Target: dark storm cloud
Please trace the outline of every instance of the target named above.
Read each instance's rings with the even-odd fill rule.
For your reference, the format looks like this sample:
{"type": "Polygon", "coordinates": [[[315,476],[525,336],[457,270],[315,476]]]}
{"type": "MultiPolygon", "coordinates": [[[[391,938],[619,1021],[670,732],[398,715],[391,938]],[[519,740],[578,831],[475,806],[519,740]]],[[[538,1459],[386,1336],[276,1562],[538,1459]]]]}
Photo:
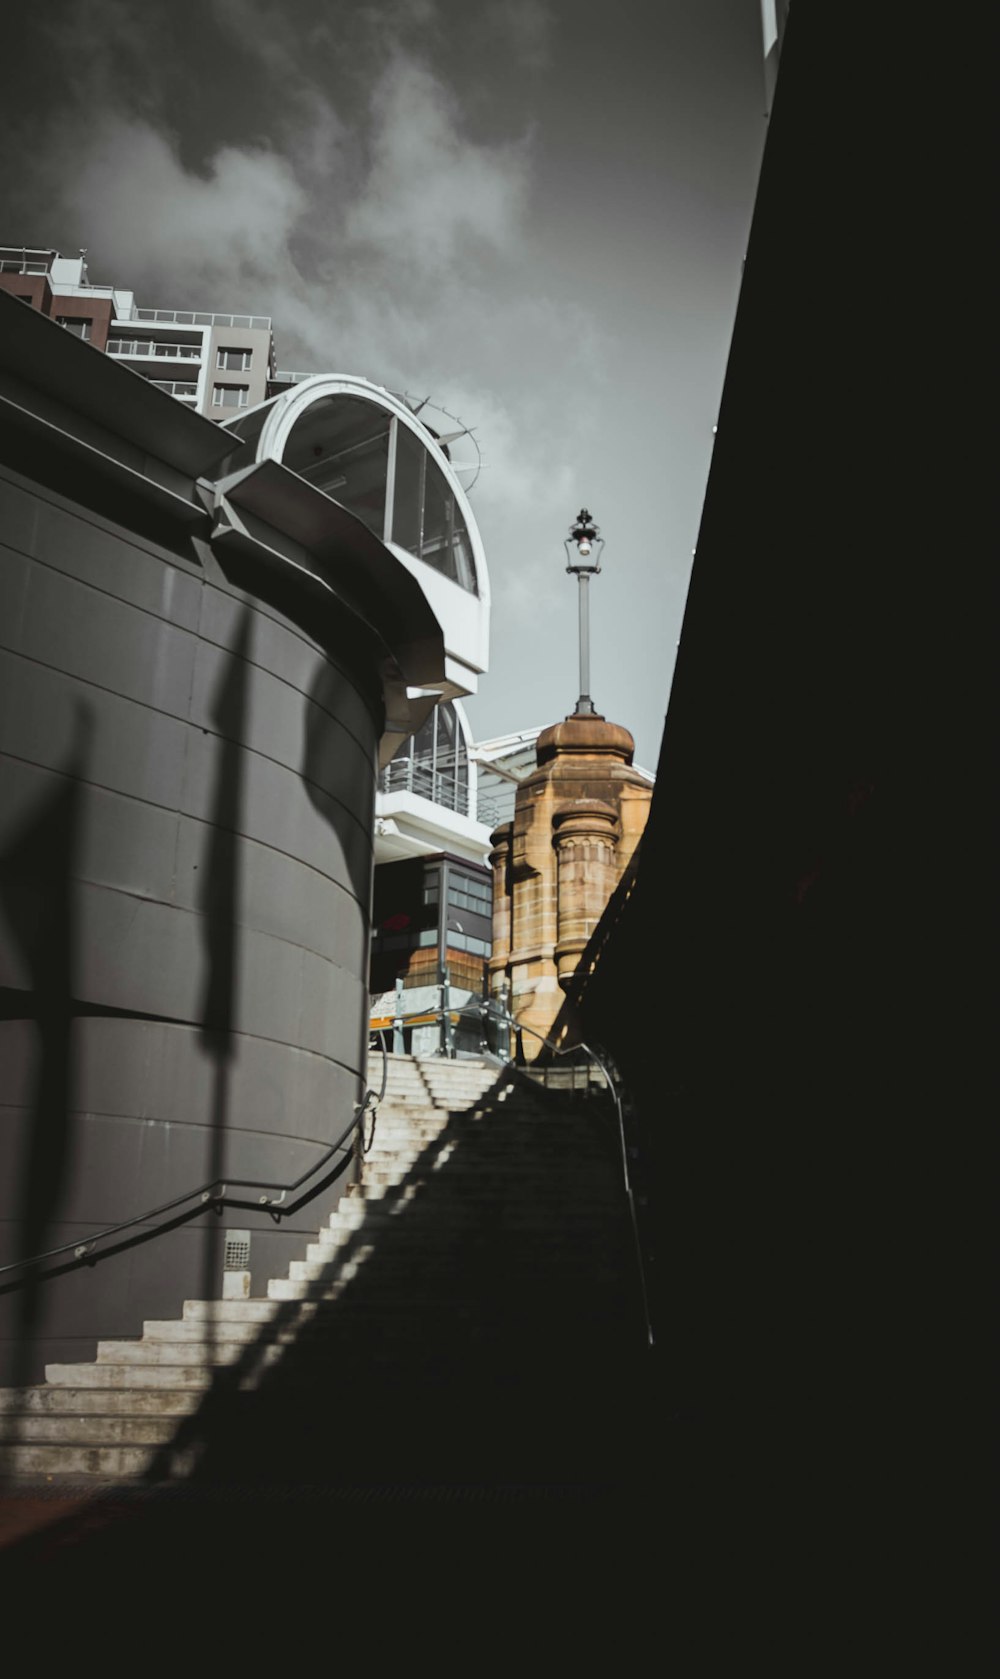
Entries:
{"type": "Polygon", "coordinates": [[[145,0],[49,0],[44,8],[11,16],[2,86],[10,167],[0,201],[4,240],[89,249],[91,278],[133,288],[142,304],[271,314],[281,367],[361,373],[392,388],[436,399],[474,425],[487,461],[474,498],[490,559],[495,605],[492,671],[475,727],[487,734],[556,716],[575,696],[573,624],[554,637],[553,619],[573,616],[559,559],[565,526],[583,500],[594,506],[625,572],[602,596],[594,652],[597,697],[638,732],[646,761],[654,757],[703,489],[763,129],[757,0],[621,0],[612,13],[594,0],[370,0],[145,0]]]}
{"type": "MultiPolygon", "coordinates": [[[[469,136],[460,91],[443,79],[431,60],[443,41],[454,47],[453,27],[437,6],[418,0],[363,6],[278,5],[271,0],[214,0],[196,14],[162,4],[134,8],[120,0],[84,0],[46,15],[29,46],[49,54],[54,99],[46,113],[31,112],[24,173],[11,201],[22,240],[88,246],[93,277],[130,284],[146,303],[257,310],[275,315],[281,361],[288,366],[362,369],[381,382],[436,394],[492,418],[494,489],[505,495],[533,481],[528,460],[515,467],[513,483],[503,468],[518,432],[489,381],[490,345],[523,347],[586,336],[587,325],[524,294],[518,277],[527,254],[525,225],[532,173],[531,139],[520,131],[490,143],[469,136]]],[[[491,68],[544,62],[548,12],[532,0],[511,0],[478,12],[473,34],[492,43],[491,68]]]]}

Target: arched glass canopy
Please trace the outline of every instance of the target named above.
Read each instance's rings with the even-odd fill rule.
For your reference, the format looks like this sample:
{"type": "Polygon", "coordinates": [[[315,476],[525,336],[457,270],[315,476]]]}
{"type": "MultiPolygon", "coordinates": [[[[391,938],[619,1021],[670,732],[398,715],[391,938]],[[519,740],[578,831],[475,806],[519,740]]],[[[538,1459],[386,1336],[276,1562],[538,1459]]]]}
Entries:
{"type": "MultiPolygon", "coordinates": [[[[376,536],[410,553],[469,593],[481,594],[470,515],[458,481],[448,469],[447,449],[394,398],[361,382],[343,380],[328,394],[308,392],[304,385],[228,423],[227,428],[244,441],[243,456],[277,459],[360,518],[376,536]]],[[[313,385],[329,384],[320,378],[313,385]]]]}

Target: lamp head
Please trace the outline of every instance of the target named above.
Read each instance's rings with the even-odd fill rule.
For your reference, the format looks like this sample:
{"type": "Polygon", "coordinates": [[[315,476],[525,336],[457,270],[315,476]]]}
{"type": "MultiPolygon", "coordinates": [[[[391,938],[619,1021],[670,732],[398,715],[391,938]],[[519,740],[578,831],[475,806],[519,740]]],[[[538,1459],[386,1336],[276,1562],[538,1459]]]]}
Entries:
{"type": "Polygon", "coordinates": [[[594,522],[588,509],[582,508],[577,518],[570,527],[570,535],[565,544],[567,555],[567,570],[579,572],[596,572],[600,570],[600,557],[604,544],[599,535],[599,528],[594,522]],[[571,554],[571,545],[575,545],[576,555],[571,554]]]}

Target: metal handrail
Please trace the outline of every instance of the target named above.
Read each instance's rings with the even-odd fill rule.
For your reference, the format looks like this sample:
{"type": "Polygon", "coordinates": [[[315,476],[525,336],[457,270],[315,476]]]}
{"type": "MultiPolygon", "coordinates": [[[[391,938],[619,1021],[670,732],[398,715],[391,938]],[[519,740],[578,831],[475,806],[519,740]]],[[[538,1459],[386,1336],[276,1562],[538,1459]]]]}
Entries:
{"type": "Polygon", "coordinates": [[[639,1234],[635,1199],[628,1166],[628,1151],[622,1105],[616,1083],[603,1057],[582,1039],[576,1044],[561,1047],[544,1035],[518,1021],[492,999],[484,997],[476,1004],[467,1004],[455,1009],[437,1009],[436,1014],[475,1014],[482,1022],[493,1012],[502,1023],[520,1032],[527,1032],[557,1056],[565,1056],[582,1050],[600,1070],[613,1100],[617,1118],[624,1186],[628,1203],[648,1345],[652,1347],[655,1343],[651,1320],[645,1266],[639,1234]]]}
{"type": "Polygon", "coordinates": [[[281,1185],[273,1182],[227,1178],[212,1180],[148,1211],[108,1227],[81,1243],[68,1243],[45,1252],[0,1266],[0,1276],[35,1266],[70,1253],[79,1261],[89,1258],[97,1244],[142,1224],[151,1223],[188,1202],[221,1206],[230,1201],[229,1190],[262,1190],[281,1191],[275,1195],[260,1194],[257,1204],[270,1210],[276,1219],[293,1210],[284,1206],[285,1199],[326,1166],[362,1121],[365,1113],[376,1108],[384,1096],[387,1079],[388,1063],[384,1042],[381,1046],[383,1059],[381,1085],[377,1095],[370,1087],[366,1089],[361,1102],[356,1104],[352,1118],[326,1152],[292,1183],[281,1185]]]}

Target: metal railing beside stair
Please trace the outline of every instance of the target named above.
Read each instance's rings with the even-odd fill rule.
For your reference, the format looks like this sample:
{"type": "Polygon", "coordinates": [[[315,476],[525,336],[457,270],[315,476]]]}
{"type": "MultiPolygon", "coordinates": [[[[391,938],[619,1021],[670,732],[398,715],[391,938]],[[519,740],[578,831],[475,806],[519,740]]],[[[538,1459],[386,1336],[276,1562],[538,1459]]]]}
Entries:
{"type": "MultiPolygon", "coordinates": [[[[0,1291],[6,1292],[24,1285],[44,1265],[69,1258],[60,1271],[90,1263],[119,1250],[107,1246],[112,1240],[144,1225],[148,1239],[176,1225],[179,1217],[194,1217],[207,1207],[246,1206],[246,1192],[258,1192],[255,1206],[267,1210],[276,1221],[295,1212],[301,1203],[287,1200],[307,1184],[318,1185],[320,1175],[359,1131],[363,1155],[370,1151],[375,1128],[365,1143],[364,1116],[375,1113],[385,1093],[388,1069],[385,1029],[370,1034],[381,1055],[381,1072],[378,1092],[367,1085],[347,1124],[318,1160],[291,1183],[231,1178],[213,1180],[194,1187],[153,1208],[110,1225],[82,1242],[71,1242],[0,1266],[0,1291]]],[[[443,985],[439,1008],[421,1011],[420,1020],[440,1020],[442,1054],[454,1056],[453,1028],[464,1019],[478,1026],[480,1054],[502,1066],[520,1062],[523,1033],[529,1033],[556,1061],[582,1055],[600,1073],[614,1106],[623,1183],[629,1215],[647,1342],[651,1348],[654,1343],[645,1260],[641,1238],[620,1079],[613,1072],[610,1057],[585,1042],[562,1046],[518,1021],[497,1001],[484,995],[475,1002],[449,1007],[447,982],[443,985]],[[518,1054],[510,1054],[512,1039],[518,1054]]]]}
{"type": "MultiPolygon", "coordinates": [[[[386,1085],[387,1062],[384,1052],[379,1094],[367,1087],[361,1101],[355,1105],[352,1116],[337,1138],[312,1165],[295,1180],[287,1184],[237,1178],[216,1179],[197,1186],[149,1210],[113,1224],[82,1242],[71,1242],[33,1256],[27,1256],[0,1266],[0,1279],[17,1272],[32,1273],[41,1265],[68,1255],[81,1264],[92,1262],[102,1256],[94,1250],[100,1245],[139,1226],[165,1221],[162,1228],[173,1228],[178,1219],[166,1217],[187,1206],[192,1217],[208,1206],[218,1210],[227,1205],[246,1205],[245,1196],[235,1196],[234,1191],[272,1192],[259,1194],[255,1205],[270,1212],[276,1220],[294,1213],[300,1204],[286,1199],[319,1175],[346,1146],[353,1134],[362,1124],[365,1116],[383,1097],[386,1085]]],[[[15,1278],[0,1286],[2,1292],[19,1285],[15,1278]]]]}
{"type": "MultiPolygon", "coordinates": [[[[409,1016],[400,1011],[391,1029],[383,1027],[371,1035],[380,1042],[384,1059],[387,1032],[394,1029],[397,1035],[414,1023],[441,1022],[440,1055],[455,1056],[454,1030],[463,1019],[479,1027],[478,1052],[502,1064],[522,1064],[522,1037],[526,1032],[551,1056],[559,1060],[582,1055],[601,1074],[615,1110],[623,1182],[628,1209],[648,1347],[655,1345],[647,1279],[647,1267],[642,1244],[624,1112],[627,1098],[622,1081],[609,1054],[582,1041],[563,1046],[519,1021],[501,1004],[486,995],[457,1007],[450,1007],[448,981],[442,981],[440,1006],[409,1016]],[[496,1029],[490,1043],[490,1025],[496,1029]],[[516,1051],[511,1053],[512,1038],[516,1051]]],[[[406,996],[404,991],[397,994],[397,1003],[406,996]]]]}

